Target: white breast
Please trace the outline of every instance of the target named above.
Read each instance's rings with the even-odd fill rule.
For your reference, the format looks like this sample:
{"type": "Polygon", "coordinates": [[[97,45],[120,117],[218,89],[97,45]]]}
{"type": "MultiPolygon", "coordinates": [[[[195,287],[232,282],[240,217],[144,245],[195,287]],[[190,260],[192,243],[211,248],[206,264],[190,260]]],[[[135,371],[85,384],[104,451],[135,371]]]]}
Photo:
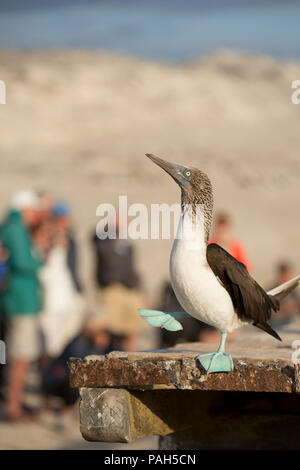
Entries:
{"type": "Polygon", "coordinates": [[[207,246],[202,235],[196,235],[191,243],[191,238],[183,235],[179,238],[175,239],[172,250],[170,260],[170,274],[172,286],[178,300],[187,313],[200,320],[225,332],[230,332],[242,324],[235,313],[231,299],[228,293],[216,277],[207,262],[206,253],[207,246]]]}

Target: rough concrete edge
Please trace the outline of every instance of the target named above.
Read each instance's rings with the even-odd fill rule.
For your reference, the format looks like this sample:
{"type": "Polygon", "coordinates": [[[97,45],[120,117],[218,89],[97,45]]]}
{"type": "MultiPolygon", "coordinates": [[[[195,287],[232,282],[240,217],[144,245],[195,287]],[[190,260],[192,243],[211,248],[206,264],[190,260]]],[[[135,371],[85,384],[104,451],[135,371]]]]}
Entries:
{"type": "Polygon", "coordinates": [[[296,393],[300,393],[300,364],[295,364],[295,391],[296,393]]]}
{"type": "MultiPolygon", "coordinates": [[[[125,389],[139,389],[172,388],[181,390],[186,389],[197,388],[197,382],[206,382],[210,377],[198,368],[194,358],[179,358],[176,360],[168,358],[164,360],[155,361],[148,361],[154,366],[158,367],[165,375],[170,384],[157,384],[149,385],[119,384],[112,384],[111,389],[119,386],[125,389]]],[[[246,359],[240,359],[235,361],[236,372],[241,368],[245,370],[252,368],[256,369],[258,373],[264,368],[273,372],[277,371],[290,381],[291,392],[299,391],[300,386],[299,381],[299,375],[295,366],[292,367],[288,362],[280,359],[268,360],[269,361],[257,359],[251,363],[246,359]]],[[[71,386],[77,382],[73,380],[73,376],[79,368],[79,376],[80,374],[80,368],[84,366],[83,377],[83,381],[79,380],[79,387],[99,388],[88,383],[87,368],[93,365],[97,367],[93,360],[77,359],[70,358],[69,363],[70,370],[71,386]]],[[[128,365],[133,366],[135,361],[128,361],[125,357],[122,361],[128,365]]],[[[144,363],[136,361],[136,367],[142,367],[144,363]]],[[[287,390],[277,390],[278,392],[287,392],[287,390]]],[[[110,388],[103,384],[99,386],[110,388]]],[[[224,390],[229,390],[225,385],[224,390]]],[[[266,390],[271,392],[276,390],[266,390]]],[[[106,359],[107,363],[111,360],[106,359]]],[[[239,390],[243,392],[248,390],[239,390]]]]}

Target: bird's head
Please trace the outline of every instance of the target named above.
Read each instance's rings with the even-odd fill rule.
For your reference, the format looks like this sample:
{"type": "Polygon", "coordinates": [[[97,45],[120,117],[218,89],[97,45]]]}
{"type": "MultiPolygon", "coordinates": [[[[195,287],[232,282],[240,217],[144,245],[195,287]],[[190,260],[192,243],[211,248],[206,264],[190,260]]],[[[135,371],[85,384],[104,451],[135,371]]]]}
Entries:
{"type": "Polygon", "coordinates": [[[180,187],[182,192],[182,204],[203,204],[212,206],[213,202],[212,197],[212,185],[207,175],[199,169],[180,165],[166,161],[155,155],[146,153],[146,156],[163,169],[171,176],[180,187]]]}

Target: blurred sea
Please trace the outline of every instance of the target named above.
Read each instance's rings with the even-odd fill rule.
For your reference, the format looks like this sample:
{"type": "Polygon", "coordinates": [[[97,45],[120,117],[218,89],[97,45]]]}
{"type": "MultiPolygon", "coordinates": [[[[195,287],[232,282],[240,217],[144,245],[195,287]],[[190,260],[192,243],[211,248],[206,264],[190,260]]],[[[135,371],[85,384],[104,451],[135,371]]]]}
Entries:
{"type": "Polygon", "coordinates": [[[0,0],[0,48],[8,48],[75,47],[99,49],[134,55],[145,58],[173,62],[185,61],[216,49],[225,48],[236,49],[268,54],[281,58],[300,58],[300,0],[283,1],[277,0],[246,0],[128,0],[0,0]]]}

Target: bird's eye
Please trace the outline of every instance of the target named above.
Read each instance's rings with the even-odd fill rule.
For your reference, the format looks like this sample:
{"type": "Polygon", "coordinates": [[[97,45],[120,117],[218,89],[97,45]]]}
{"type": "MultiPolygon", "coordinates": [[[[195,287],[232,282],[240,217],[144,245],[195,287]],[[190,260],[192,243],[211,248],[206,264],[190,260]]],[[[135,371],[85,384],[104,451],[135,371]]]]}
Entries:
{"type": "Polygon", "coordinates": [[[191,176],[191,172],[190,171],[186,171],[185,174],[185,176],[190,177],[191,176]]]}

